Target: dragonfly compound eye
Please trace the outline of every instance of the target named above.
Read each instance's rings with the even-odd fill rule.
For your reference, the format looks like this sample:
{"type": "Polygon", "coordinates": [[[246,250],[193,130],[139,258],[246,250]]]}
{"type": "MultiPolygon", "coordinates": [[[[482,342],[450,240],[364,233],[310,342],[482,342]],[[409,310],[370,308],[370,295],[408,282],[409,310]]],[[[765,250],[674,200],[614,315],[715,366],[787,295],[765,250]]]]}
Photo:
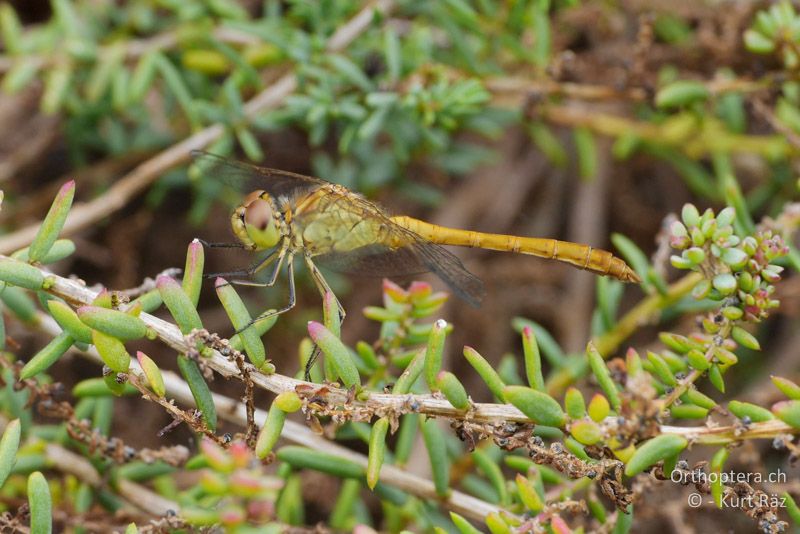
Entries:
{"type": "Polygon", "coordinates": [[[243,205],[244,211],[243,216],[245,229],[248,236],[258,249],[265,249],[274,247],[278,242],[280,238],[280,233],[277,227],[273,214],[273,210],[266,193],[260,192],[254,192],[246,198],[243,205]]]}

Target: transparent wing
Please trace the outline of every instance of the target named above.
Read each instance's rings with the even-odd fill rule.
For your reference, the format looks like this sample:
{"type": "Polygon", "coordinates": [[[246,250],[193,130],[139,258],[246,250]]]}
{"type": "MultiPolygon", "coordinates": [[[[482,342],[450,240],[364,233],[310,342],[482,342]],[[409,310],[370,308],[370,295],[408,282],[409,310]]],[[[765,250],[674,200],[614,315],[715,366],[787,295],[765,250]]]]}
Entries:
{"type": "Polygon", "coordinates": [[[412,247],[425,265],[440,278],[460,297],[475,307],[479,306],[485,293],[485,289],[481,280],[466,269],[456,256],[440,246],[426,241],[418,237],[418,242],[412,247]]]}
{"type": "Polygon", "coordinates": [[[445,249],[435,244],[419,240],[409,245],[394,249],[382,244],[369,245],[343,253],[331,252],[315,257],[314,261],[332,270],[364,276],[401,276],[432,272],[445,282],[453,292],[474,306],[479,305],[485,293],[482,281],[467,270],[458,258],[445,249]]]}
{"type": "Polygon", "coordinates": [[[430,271],[409,246],[393,250],[382,244],[373,244],[346,252],[330,252],[313,257],[315,262],[334,271],[366,276],[377,276],[384,277],[414,275],[430,271]]]}
{"type": "Polygon", "coordinates": [[[205,176],[219,180],[244,193],[256,190],[264,190],[275,198],[285,197],[293,198],[298,195],[310,192],[330,183],[321,179],[279,170],[255,166],[206,152],[196,150],[191,153],[194,162],[205,176]]]}
{"type": "Polygon", "coordinates": [[[337,214],[336,223],[351,228],[351,232],[361,233],[353,242],[363,242],[362,246],[343,251],[333,249],[314,257],[314,261],[333,270],[365,276],[401,276],[432,272],[444,281],[454,293],[474,306],[478,306],[485,292],[481,280],[468,271],[457,257],[439,245],[430,242],[415,233],[392,222],[381,207],[355,194],[329,194],[318,206],[320,212],[337,214]],[[355,219],[358,223],[353,225],[355,219]]]}

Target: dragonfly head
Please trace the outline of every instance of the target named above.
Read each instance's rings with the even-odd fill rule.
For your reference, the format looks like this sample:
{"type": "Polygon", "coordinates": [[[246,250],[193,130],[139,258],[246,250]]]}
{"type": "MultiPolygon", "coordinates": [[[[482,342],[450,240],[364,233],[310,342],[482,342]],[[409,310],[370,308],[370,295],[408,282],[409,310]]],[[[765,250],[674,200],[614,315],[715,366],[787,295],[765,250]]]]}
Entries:
{"type": "Polygon", "coordinates": [[[281,233],[276,223],[275,212],[271,198],[265,191],[254,191],[247,196],[242,204],[236,208],[231,217],[231,224],[236,237],[246,246],[254,250],[263,250],[273,248],[280,241],[281,233]]]}

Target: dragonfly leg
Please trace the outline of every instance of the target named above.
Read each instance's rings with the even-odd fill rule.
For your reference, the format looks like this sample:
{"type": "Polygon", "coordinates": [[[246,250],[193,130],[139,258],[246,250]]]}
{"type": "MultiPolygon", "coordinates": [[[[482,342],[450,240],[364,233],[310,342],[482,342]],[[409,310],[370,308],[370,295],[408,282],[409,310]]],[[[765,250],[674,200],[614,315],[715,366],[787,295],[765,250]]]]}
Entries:
{"type": "MultiPolygon", "coordinates": [[[[254,323],[267,318],[282,314],[290,310],[295,306],[296,300],[293,260],[293,256],[290,252],[287,257],[288,264],[287,267],[287,271],[289,295],[289,301],[286,306],[280,309],[267,312],[258,316],[252,320],[244,327],[236,331],[235,334],[238,334],[245,330],[254,324],[254,323]]],[[[283,258],[281,257],[281,263],[283,258]]]]}
{"type": "MultiPolygon", "coordinates": [[[[314,282],[323,299],[328,291],[332,294],[336,302],[338,310],[340,325],[343,321],[345,316],[345,311],[338,299],[332,291],[321,273],[308,255],[304,255],[304,259],[314,282]]],[[[321,352],[318,346],[314,344],[312,353],[306,363],[304,371],[304,379],[309,382],[312,382],[311,375],[311,370],[316,362],[321,352]]]]}
{"type": "Polygon", "coordinates": [[[244,269],[240,269],[232,271],[203,274],[203,278],[212,278],[234,276],[251,276],[264,268],[273,262],[278,258],[280,250],[278,248],[265,258],[265,259],[251,265],[244,269]]]}
{"type": "MultiPolygon", "coordinates": [[[[280,249],[278,256],[278,261],[270,277],[270,279],[267,283],[267,286],[271,286],[275,284],[282,264],[288,248],[285,246],[280,249]]],[[[289,267],[293,269],[292,265],[293,261],[293,256],[289,254],[288,264],[289,262],[289,267]]],[[[268,265],[265,261],[262,265],[257,268],[256,273],[262,269],[268,265]]]]}
{"type": "Polygon", "coordinates": [[[252,269],[249,267],[245,269],[237,269],[239,270],[221,272],[207,273],[203,275],[203,279],[214,279],[220,277],[226,278],[232,276],[247,276],[252,274],[252,269]]]}
{"type": "MultiPolygon", "coordinates": [[[[284,260],[288,248],[284,247],[273,252],[264,260],[248,269],[245,274],[250,275],[256,274],[272,263],[277,259],[275,266],[268,282],[258,282],[250,280],[232,280],[227,283],[234,285],[241,285],[257,287],[270,287],[274,285],[276,281],[284,260]]],[[[289,263],[291,264],[291,259],[289,263]]]]}
{"type": "Polygon", "coordinates": [[[306,363],[304,371],[304,377],[305,381],[309,382],[313,382],[311,375],[311,371],[319,356],[322,350],[314,343],[312,352],[310,356],[306,363]]]}
{"type": "Polygon", "coordinates": [[[326,293],[330,292],[336,302],[338,310],[340,323],[341,324],[344,320],[346,313],[343,307],[336,296],[333,292],[322,274],[308,255],[304,256],[306,264],[317,287],[323,299],[325,298],[326,293]]]}
{"type": "Polygon", "coordinates": [[[196,238],[204,247],[209,248],[247,248],[243,243],[237,242],[209,242],[202,239],[196,238]]]}

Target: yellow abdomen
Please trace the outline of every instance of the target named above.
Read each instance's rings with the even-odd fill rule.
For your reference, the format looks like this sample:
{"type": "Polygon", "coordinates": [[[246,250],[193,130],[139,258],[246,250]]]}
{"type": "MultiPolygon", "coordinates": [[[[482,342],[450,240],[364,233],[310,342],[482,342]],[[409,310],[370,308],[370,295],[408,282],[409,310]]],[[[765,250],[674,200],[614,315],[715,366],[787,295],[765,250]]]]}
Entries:
{"type": "Polygon", "coordinates": [[[597,274],[610,276],[626,282],[640,283],[641,279],[622,259],[615,257],[612,253],[586,245],[546,238],[523,237],[479,232],[449,228],[429,223],[405,216],[390,217],[393,222],[436,244],[471,247],[525,254],[560,261],[597,274]]]}

